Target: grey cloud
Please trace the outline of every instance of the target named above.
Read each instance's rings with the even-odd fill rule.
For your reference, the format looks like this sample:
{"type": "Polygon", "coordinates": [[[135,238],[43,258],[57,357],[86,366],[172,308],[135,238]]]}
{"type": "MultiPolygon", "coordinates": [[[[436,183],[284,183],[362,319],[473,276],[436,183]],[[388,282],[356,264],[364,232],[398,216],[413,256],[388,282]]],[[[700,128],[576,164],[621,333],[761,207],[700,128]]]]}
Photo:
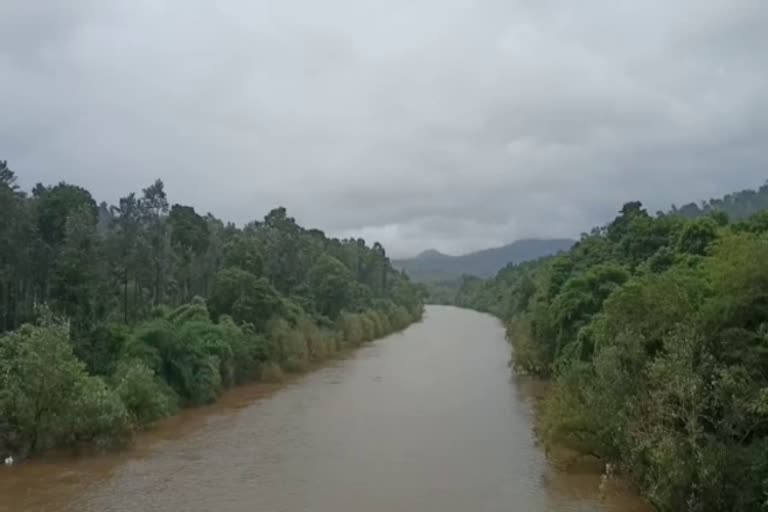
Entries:
{"type": "Polygon", "coordinates": [[[162,176],[173,200],[243,223],[280,204],[305,223],[339,236],[357,235],[384,243],[395,256],[431,247],[458,253],[527,236],[573,236],[609,219],[625,200],[641,199],[653,210],[761,184],[767,176],[768,92],[768,6],[761,0],[684,0],[679,2],[612,0],[426,0],[422,2],[359,0],[236,1],[220,3],[175,0],[122,2],[9,0],[0,4],[0,158],[8,159],[25,186],[62,179],[87,186],[100,199],[111,201],[162,176]]]}

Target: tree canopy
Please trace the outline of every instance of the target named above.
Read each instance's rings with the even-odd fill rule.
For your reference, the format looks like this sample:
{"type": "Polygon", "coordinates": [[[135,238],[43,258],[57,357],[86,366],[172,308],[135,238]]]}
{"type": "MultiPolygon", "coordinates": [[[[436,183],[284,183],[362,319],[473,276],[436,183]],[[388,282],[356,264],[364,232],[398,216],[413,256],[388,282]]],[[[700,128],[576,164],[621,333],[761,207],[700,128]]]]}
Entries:
{"type": "Polygon", "coordinates": [[[193,206],[170,203],[162,180],[156,180],[138,193],[128,193],[116,205],[98,204],[86,189],[63,182],[50,187],[39,183],[29,195],[19,189],[16,176],[5,161],[0,161],[0,322],[0,453],[11,451],[24,454],[86,441],[103,442],[123,439],[127,432],[172,413],[176,406],[211,402],[228,386],[260,378],[274,378],[281,372],[306,368],[310,362],[408,325],[422,315],[423,290],[392,266],[382,245],[357,239],[330,239],[322,231],[304,228],[281,207],[242,227],[197,212],[193,206]]]}
{"type": "Polygon", "coordinates": [[[614,221],[587,234],[569,252],[534,262],[506,267],[488,281],[464,277],[454,299],[457,304],[494,313],[506,322],[517,371],[554,378],[554,390],[543,407],[542,434],[547,442],[564,443],[616,463],[634,479],[660,511],[748,511],[764,509],[768,478],[768,239],[766,213],[754,210],[763,207],[768,185],[757,192],[744,192],[704,203],[702,207],[690,207],[651,217],[638,202],[625,204],[614,221]]]}

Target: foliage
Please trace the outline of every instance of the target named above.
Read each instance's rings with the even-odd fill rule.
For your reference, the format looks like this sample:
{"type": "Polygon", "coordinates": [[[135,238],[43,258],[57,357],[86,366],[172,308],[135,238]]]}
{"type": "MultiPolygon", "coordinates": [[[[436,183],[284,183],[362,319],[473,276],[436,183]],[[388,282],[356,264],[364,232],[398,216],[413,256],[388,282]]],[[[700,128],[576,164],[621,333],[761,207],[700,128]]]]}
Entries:
{"type": "Polygon", "coordinates": [[[277,292],[265,278],[259,278],[248,272],[235,267],[231,267],[218,272],[214,278],[209,304],[210,309],[215,318],[224,314],[229,315],[238,323],[246,322],[250,323],[262,329],[268,320],[280,312],[282,303],[277,292]]]}
{"type": "Polygon", "coordinates": [[[328,255],[322,255],[310,270],[308,275],[309,285],[318,313],[335,319],[348,303],[351,295],[351,272],[340,260],[328,255]]]}
{"type": "Polygon", "coordinates": [[[555,386],[542,408],[541,433],[545,441],[561,443],[619,464],[638,484],[660,511],[748,511],[764,509],[768,478],[768,262],[768,232],[765,212],[747,219],[744,212],[753,212],[768,190],[768,186],[755,193],[741,193],[694,208],[650,217],[640,203],[627,203],[614,221],[587,234],[568,253],[526,264],[509,266],[487,281],[464,277],[456,295],[455,303],[496,314],[505,320],[518,371],[553,377],[555,386]],[[730,224],[728,216],[742,219],[730,224]]]}
{"type": "Polygon", "coordinates": [[[392,266],[382,245],[358,239],[333,239],[318,230],[301,227],[283,208],[275,208],[262,219],[241,227],[195,211],[192,206],[170,203],[162,180],[156,180],[138,193],[128,193],[116,205],[98,204],[86,189],[63,182],[53,186],[37,185],[30,195],[19,189],[16,176],[4,160],[0,165],[0,320],[0,452],[32,452],[84,442],[103,443],[123,440],[130,429],[148,425],[173,412],[176,406],[211,403],[229,386],[262,378],[279,379],[283,371],[300,371],[340,350],[405,327],[421,316],[424,291],[392,266]],[[67,320],[53,321],[50,313],[38,314],[40,303],[67,320]]]}
{"type": "Polygon", "coordinates": [[[670,213],[691,219],[719,212],[734,220],[746,219],[768,209],[768,182],[756,190],[749,189],[727,195],[721,198],[714,198],[703,202],[699,205],[692,203],[687,204],[679,208],[673,205],[670,213]]]}
{"type": "Polygon", "coordinates": [[[174,395],[161,380],[157,378],[154,372],[142,362],[135,360],[121,362],[112,378],[115,391],[122,401],[131,416],[132,423],[137,426],[146,426],[173,413],[176,407],[176,400],[174,395]]]}
{"type": "Polygon", "coordinates": [[[88,375],[84,364],[75,358],[69,339],[68,324],[46,317],[39,326],[26,325],[15,332],[0,338],[0,415],[15,433],[12,448],[20,452],[38,452],[46,449],[69,446],[81,441],[104,442],[121,438],[127,430],[127,412],[119,397],[107,387],[102,379],[88,375]]]}

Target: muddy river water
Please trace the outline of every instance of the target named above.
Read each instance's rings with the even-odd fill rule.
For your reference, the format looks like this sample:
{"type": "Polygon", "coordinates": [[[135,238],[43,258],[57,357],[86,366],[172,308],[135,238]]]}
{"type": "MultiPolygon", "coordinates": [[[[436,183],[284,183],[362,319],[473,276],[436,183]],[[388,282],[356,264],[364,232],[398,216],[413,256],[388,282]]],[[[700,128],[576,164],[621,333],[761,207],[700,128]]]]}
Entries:
{"type": "Polygon", "coordinates": [[[402,511],[427,512],[555,512],[648,512],[649,507],[617,481],[600,496],[600,472],[590,465],[565,471],[553,467],[537,444],[532,430],[534,401],[529,384],[513,377],[507,365],[510,350],[499,322],[490,316],[455,308],[430,306],[423,321],[404,331],[366,346],[351,355],[280,386],[256,385],[233,390],[214,406],[186,411],[140,436],[128,450],[110,455],[38,459],[0,470],[0,511],[83,512],[378,512],[402,511]]]}

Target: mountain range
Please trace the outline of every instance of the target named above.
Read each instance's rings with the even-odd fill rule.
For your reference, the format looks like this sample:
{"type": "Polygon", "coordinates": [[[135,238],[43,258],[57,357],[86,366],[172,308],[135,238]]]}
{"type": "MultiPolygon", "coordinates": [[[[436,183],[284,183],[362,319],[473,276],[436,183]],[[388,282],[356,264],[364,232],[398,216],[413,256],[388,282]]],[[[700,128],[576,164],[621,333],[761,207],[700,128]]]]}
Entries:
{"type": "Polygon", "coordinates": [[[412,258],[393,260],[393,266],[406,272],[416,282],[434,282],[454,280],[462,275],[467,274],[485,278],[494,276],[500,269],[511,263],[519,263],[555,254],[568,249],[574,244],[576,240],[566,239],[522,239],[500,247],[482,250],[459,256],[448,255],[433,249],[427,250],[412,258]]]}

